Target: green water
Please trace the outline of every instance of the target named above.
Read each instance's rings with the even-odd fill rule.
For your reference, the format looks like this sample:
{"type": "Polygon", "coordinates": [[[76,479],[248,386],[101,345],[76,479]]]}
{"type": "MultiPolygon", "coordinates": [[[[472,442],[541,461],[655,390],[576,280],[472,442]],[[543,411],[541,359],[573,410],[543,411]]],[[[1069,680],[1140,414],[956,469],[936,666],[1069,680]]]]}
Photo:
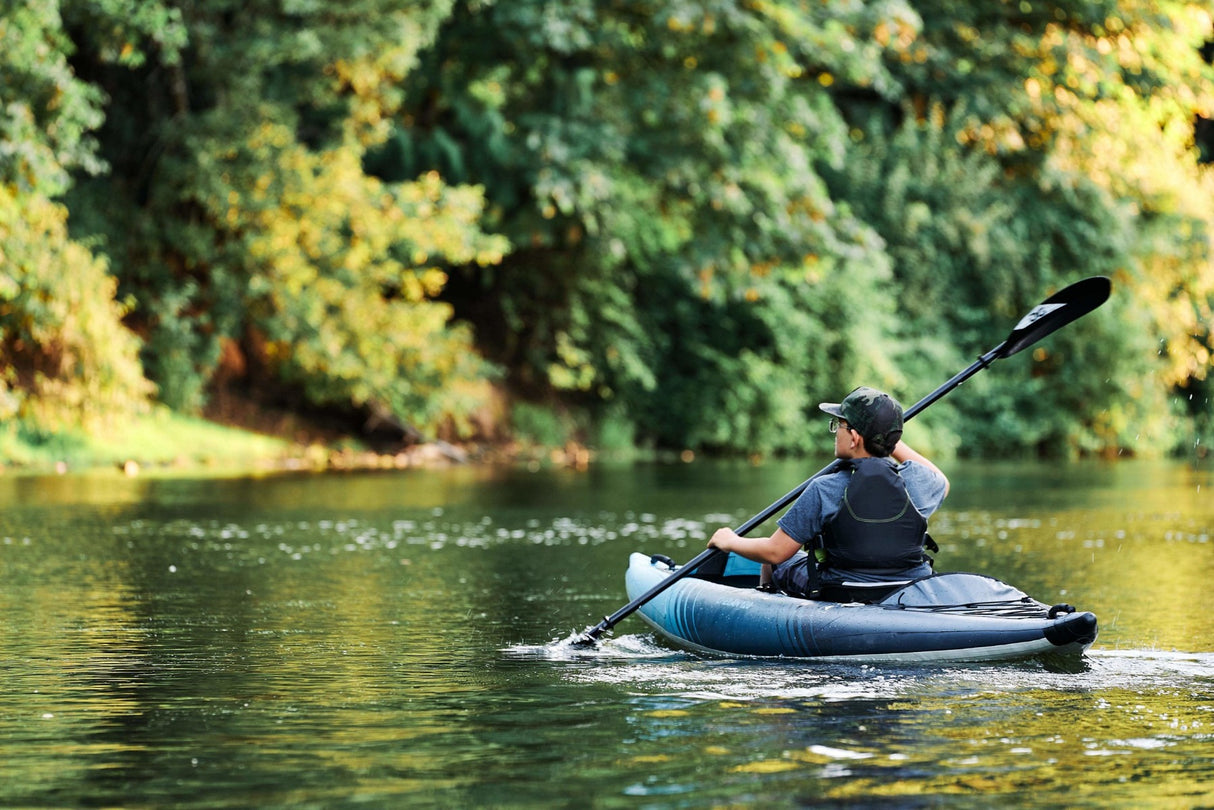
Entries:
{"type": "Polygon", "coordinates": [[[1208,467],[1134,462],[1111,465],[952,465],[953,492],[933,525],[941,570],[976,570],[1006,579],[1044,602],[1068,601],[1101,617],[1101,636],[1085,660],[1064,672],[1046,663],[919,667],[786,664],[702,658],[662,645],[633,617],[596,650],[578,651],[561,641],[624,604],[622,572],[633,549],[691,558],[718,524],[738,525],[814,471],[797,465],[696,464],[540,472],[479,470],[215,480],[0,477],[0,807],[715,807],[876,806],[1193,807],[1214,804],[1214,488],[1208,467]]]}

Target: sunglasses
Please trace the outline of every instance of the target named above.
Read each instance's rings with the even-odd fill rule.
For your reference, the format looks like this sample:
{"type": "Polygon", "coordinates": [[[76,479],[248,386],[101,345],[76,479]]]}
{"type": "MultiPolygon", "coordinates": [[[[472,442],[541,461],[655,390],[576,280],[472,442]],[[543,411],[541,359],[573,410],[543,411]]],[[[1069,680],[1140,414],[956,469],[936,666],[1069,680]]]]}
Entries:
{"type": "Polygon", "coordinates": [[[838,417],[832,417],[828,424],[828,429],[831,434],[836,434],[840,427],[846,430],[856,430],[846,423],[846,421],[838,417]]]}

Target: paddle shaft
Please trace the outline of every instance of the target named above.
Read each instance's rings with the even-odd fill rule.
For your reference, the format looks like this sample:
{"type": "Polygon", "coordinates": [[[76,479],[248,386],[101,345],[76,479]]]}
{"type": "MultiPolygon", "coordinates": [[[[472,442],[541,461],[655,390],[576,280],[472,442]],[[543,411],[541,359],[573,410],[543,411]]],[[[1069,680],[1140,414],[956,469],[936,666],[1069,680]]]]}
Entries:
{"type": "MultiPolygon", "coordinates": [[[[1111,286],[1107,277],[1092,277],[1075,283],[1048,298],[1026,315],[1013,329],[1008,338],[904,412],[903,421],[908,421],[996,360],[1013,355],[1056,330],[1100,306],[1109,297],[1111,286]]],[[[705,562],[724,552],[709,547],[649,590],[582,633],[574,643],[585,645],[593,644],[600,636],[660,593],[692,573],[705,562]]],[[[735,530],[738,535],[745,535],[796,500],[813,480],[835,470],[836,460],[812,476],[735,530]]]]}
{"type": "MultiPolygon", "coordinates": [[[[598,625],[585,631],[578,641],[584,643],[595,640],[643,605],[678,581],[694,572],[699,566],[724,552],[716,548],[708,548],[682,566],[670,576],[657,583],[649,590],[602,620],[598,625]]],[[[905,411],[903,417],[904,422],[909,420],[997,359],[1004,344],[981,356],[977,361],[905,411]]],[[[799,497],[812,481],[835,470],[837,461],[826,466],[740,526],[735,530],[738,535],[745,535],[788,506],[799,497]]]]}

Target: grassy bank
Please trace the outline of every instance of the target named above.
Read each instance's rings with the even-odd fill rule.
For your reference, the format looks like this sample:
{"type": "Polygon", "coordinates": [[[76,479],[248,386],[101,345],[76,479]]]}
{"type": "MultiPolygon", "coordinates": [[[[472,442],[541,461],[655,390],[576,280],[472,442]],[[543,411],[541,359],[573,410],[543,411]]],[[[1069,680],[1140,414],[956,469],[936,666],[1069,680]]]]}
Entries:
{"type": "Polygon", "coordinates": [[[329,451],[305,447],[277,438],[226,427],[200,419],[175,414],[159,407],[149,415],[133,418],[101,435],[85,436],[81,434],[32,432],[15,423],[0,427],[0,462],[5,470],[31,472],[63,472],[105,468],[124,470],[129,473],[152,470],[190,470],[265,469],[286,466],[329,451]]]}
{"type": "Polygon", "coordinates": [[[0,472],[39,474],[115,470],[126,474],[243,475],[262,472],[373,469],[398,469],[442,466],[474,460],[498,462],[514,458],[511,451],[484,447],[470,454],[468,450],[438,441],[387,451],[370,449],[355,437],[300,430],[290,435],[303,437],[294,440],[186,416],[158,407],[151,414],[135,417],[101,435],[34,432],[17,423],[0,424],[0,472]]]}
{"type": "Polygon", "coordinates": [[[40,431],[16,421],[0,424],[0,473],[24,474],[74,473],[111,470],[128,474],[243,475],[265,472],[441,467],[454,463],[521,464],[530,468],[548,466],[584,469],[593,461],[630,461],[652,459],[689,461],[697,455],[691,451],[656,451],[632,446],[631,430],[611,418],[589,429],[566,413],[533,406],[519,406],[511,416],[511,431],[499,430],[494,441],[457,446],[438,440],[412,446],[371,449],[358,437],[343,433],[331,424],[323,428],[290,414],[264,414],[246,405],[214,416],[236,427],[208,419],[181,415],[161,406],[97,434],[40,431]],[[587,446],[578,437],[593,432],[593,445],[587,446]]]}

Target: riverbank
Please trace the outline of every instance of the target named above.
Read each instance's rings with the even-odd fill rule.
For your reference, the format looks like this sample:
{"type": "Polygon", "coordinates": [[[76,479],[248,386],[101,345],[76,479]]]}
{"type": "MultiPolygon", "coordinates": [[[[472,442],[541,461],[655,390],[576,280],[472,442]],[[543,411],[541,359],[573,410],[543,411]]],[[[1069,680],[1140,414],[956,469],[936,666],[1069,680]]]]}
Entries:
{"type": "Polygon", "coordinates": [[[64,474],[113,470],[126,475],[159,474],[241,475],[283,472],[429,468],[468,463],[546,465],[585,468],[593,458],[590,450],[574,442],[559,448],[542,448],[512,442],[489,445],[480,444],[456,445],[441,440],[394,446],[373,446],[355,437],[317,431],[293,430],[291,438],[256,432],[203,419],[178,415],[162,407],[149,414],[134,418],[102,435],[56,434],[27,435],[15,425],[0,427],[0,474],[64,474]]]}

